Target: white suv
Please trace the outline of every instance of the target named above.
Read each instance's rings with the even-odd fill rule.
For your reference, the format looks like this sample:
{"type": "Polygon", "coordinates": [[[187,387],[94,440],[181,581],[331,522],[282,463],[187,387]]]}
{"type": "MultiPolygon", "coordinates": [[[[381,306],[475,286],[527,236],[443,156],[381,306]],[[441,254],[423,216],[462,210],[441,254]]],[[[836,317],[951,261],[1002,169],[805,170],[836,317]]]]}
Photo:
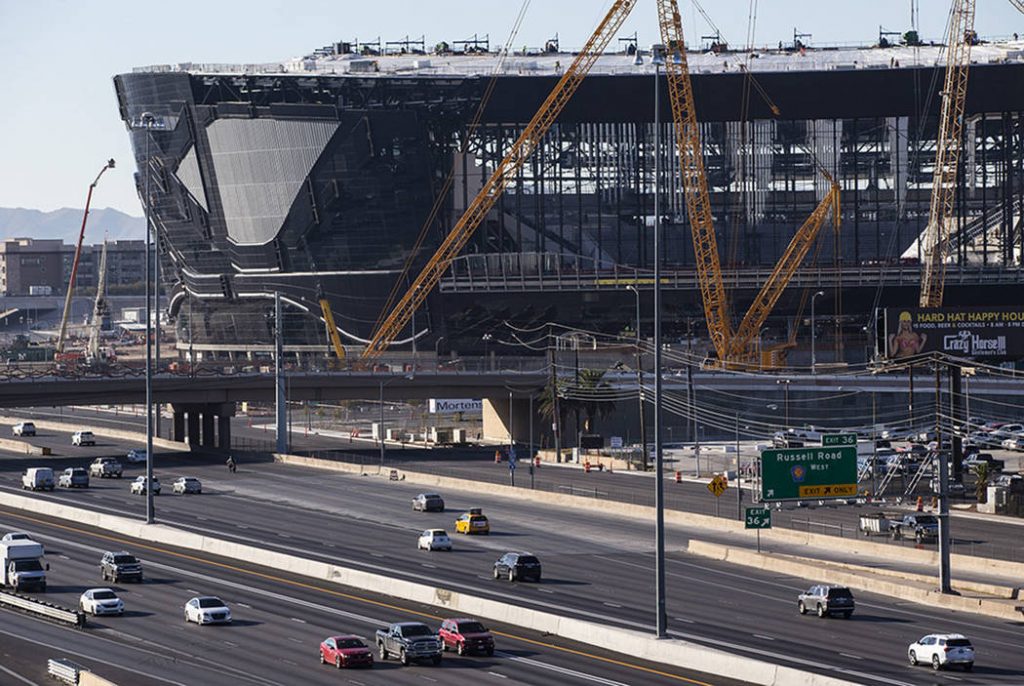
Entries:
{"type": "Polygon", "coordinates": [[[962,666],[965,671],[972,671],[975,655],[973,646],[967,638],[960,634],[929,634],[908,647],[908,659],[911,666],[915,666],[920,663],[930,663],[934,670],[938,670],[945,666],[952,665],[962,666]]]}
{"type": "Polygon", "coordinates": [[[72,436],[72,445],[77,446],[95,446],[95,437],[91,431],[77,431],[72,436]]]}

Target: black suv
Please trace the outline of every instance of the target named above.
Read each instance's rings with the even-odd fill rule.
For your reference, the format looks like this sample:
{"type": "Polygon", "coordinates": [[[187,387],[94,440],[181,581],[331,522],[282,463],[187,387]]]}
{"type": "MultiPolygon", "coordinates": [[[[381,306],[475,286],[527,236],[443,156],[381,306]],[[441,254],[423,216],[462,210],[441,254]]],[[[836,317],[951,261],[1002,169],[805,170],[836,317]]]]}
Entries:
{"type": "Polygon", "coordinates": [[[494,565],[493,574],[495,579],[506,578],[510,581],[530,580],[541,582],[541,564],[537,557],[527,553],[510,552],[503,555],[494,565]]]}
{"type": "Polygon", "coordinates": [[[133,580],[139,582],[143,581],[143,566],[136,557],[124,551],[118,552],[105,552],[100,563],[102,580],[117,583],[122,580],[133,580]]]}
{"type": "Polygon", "coordinates": [[[798,610],[801,615],[805,614],[809,611],[814,611],[818,617],[823,618],[829,615],[841,615],[847,619],[852,615],[855,608],[855,603],[853,595],[849,589],[845,587],[822,585],[812,586],[808,591],[798,595],[798,610]]]}

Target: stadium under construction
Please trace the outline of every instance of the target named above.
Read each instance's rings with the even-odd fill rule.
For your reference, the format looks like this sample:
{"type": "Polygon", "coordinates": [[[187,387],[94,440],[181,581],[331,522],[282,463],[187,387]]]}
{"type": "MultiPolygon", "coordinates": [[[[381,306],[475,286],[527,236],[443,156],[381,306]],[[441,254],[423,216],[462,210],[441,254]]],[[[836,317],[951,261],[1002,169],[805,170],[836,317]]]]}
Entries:
{"type": "MultiPolygon", "coordinates": [[[[161,272],[181,348],[209,358],[266,348],[272,343],[273,295],[280,292],[286,308],[286,347],[319,355],[330,349],[320,300],[327,300],[343,344],[362,348],[372,337],[391,290],[405,290],[488,180],[575,57],[555,44],[506,55],[477,40],[438,45],[337,43],[282,63],[254,65],[181,64],[146,67],[115,77],[117,98],[138,162],[137,182],[157,231],[161,272]]],[[[841,223],[827,223],[757,336],[758,346],[792,341],[806,360],[808,299],[817,311],[819,360],[853,363],[867,356],[874,308],[916,305],[936,156],[946,51],[937,46],[809,47],[796,42],[770,49],[733,51],[719,44],[687,54],[723,280],[734,311],[745,310],[800,227],[837,182],[841,223]]],[[[653,313],[645,293],[653,286],[653,227],[661,226],[664,334],[677,339],[689,331],[709,348],[666,75],[648,47],[624,38],[603,53],[524,165],[520,166],[459,255],[396,338],[395,348],[478,354],[509,325],[526,329],[550,322],[612,334],[633,332],[639,307],[641,332],[647,336],[653,313]]],[[[1011,305],[1019,300],[1024,239],[1024,90],[1024,40],[973,45],[945,285],[947,305],[1011,305]]]]}

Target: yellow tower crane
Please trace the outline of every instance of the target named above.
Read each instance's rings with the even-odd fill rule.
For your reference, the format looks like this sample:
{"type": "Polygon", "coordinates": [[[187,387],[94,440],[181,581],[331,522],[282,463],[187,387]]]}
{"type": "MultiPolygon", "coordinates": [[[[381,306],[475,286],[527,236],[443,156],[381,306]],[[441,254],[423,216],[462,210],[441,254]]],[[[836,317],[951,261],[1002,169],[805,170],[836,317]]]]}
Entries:
{"type": "Polygon", "coordinates": [[[975,0],[954,0],[950,16],[946,56],[947,65],[942,96],[929,217],[924,236],[919,305],[923,307],[942,307],[946,263],[956,189],[957,169],[963,145],[962,137],[971,48],[977,37],[973,29],[975,13],[975,0]]]}
{"type": "Polygon", "coordinates": [[[385,320],[381,323],[362,355],[363,360],[376,358],[381,354],[408,323],[415,311],[433,289],[496,202],[509,182],[532,154],[596,61],[635,5],[637,0],[616,0],[583,48],[572,62],[541,106],[454,227],[385,320]]]}

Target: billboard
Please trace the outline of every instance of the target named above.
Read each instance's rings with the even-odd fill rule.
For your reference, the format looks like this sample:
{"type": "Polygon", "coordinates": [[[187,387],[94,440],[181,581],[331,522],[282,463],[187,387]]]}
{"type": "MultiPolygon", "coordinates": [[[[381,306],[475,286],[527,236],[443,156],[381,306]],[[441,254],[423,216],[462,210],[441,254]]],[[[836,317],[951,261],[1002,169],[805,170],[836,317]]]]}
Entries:
{"type": "Polygon", "coordinates": [[[1024,306],[1012,307],[885,308],[884,325],[878,348],[884,358],[895,359],[936,352],[957,356],[991,360],[1024,358],[1024,306]]]}
{"type": "Polygon", "coordinates": [[[449,414],[454,413],[477,414],[482,413],[482,400],[478,399],[432,399],[429,399],[429,413],[434,414],[449,414]]]}

